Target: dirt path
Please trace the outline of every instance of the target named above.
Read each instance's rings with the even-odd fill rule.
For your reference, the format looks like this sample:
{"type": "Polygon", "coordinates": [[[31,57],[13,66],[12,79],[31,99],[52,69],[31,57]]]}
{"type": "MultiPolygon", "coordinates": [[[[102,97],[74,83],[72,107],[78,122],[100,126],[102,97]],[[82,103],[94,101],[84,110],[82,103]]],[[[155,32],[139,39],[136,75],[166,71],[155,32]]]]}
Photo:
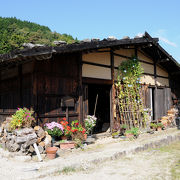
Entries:
{"type": "Polygon", "coordinates": [[[147,151],[121,158],[121,159],[104,163],[98,166],[95,166],[85,170],[79,169],[69,168],[65,169],[61,172],[59,172],[50,177],[43,178],[43,180],[59,180],[57,179],[69,180],[73,179],[74,180],[101,180],[99,179],[107,180],[111,179],[116,180],[157,180],[180,180],[180,141],[167,146],[156,149],[152,149],[147,151]]]}
{"type": "Polygon", "coordinates": [[[179,137],[179,131],[174,128],[168,130],[156,133],[152,135],[146,134],[142,134],[139,138],[134,140],[112,139],[111,137],[97,140],[95,144],[90,145],[85,149],[75,149],[71,152],[60,152],[60,157],[53,160],[48,160],[46,159],[42,162],[36,162],[32,161],[26,162],[22,162],[18,160],[6,155],[7,154],[13,154],[1,149],[0,147],[0,180],[23,180],[36,179],[39,177],[45,177],[44,179],[48,180],[55,179],[84,179],[82,180],[90,179],[94,180],[103,178],[104,179],[131,179],[164,179],[171,179],[171,173],[177,169],[171,171],[172,163],[176,160],[180,159],[180,145],[169,150],[167,152],[160,149],[156,150],[146,151],[135,155],[123,156],[115,156],[126,150],[127,154],[131,152],[137,152],[132,150],[138,147],[144,147],[144,144],[148,143],[152,144],[152,142],[157,143],[161,142],[158,140],[167,140],[167,137],[172,138],[179,137]],[[110,159],[119,159],[115,161],[111,161],[110,159]],[[73,167],[80,168],[75,170],[73,167]]]}

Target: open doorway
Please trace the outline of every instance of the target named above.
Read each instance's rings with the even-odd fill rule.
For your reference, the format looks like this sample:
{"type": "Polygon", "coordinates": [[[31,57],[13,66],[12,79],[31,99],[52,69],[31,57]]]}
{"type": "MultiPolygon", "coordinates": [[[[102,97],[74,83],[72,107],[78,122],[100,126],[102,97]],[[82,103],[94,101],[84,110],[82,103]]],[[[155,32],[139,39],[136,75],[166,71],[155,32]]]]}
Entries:
{"type": "Polygon", "coordinates": [[[88,84],[88,98],[89,114],[92,115],[93,115],[95,111],[95,116],[97,117],[97,121],[96,125],[94,129],[94,133],[98,133],[107,131],[109,129],[110,125],[110,90],[111,86],[105,85],[90,84],[89,86],[88,84]]]}

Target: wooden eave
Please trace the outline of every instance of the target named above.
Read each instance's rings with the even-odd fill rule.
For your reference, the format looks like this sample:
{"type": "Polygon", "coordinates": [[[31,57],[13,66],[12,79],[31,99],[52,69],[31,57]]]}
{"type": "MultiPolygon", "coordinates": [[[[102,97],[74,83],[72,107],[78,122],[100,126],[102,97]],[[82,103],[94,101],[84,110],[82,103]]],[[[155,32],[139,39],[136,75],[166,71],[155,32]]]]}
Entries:
{"type": "Polygon", "coordinates": [[[95,41],[91,40],[90,42],[83,42],[70,44],[60,45],[62,46],[48,47],[46,46],[36,47],[29,49],[26,48],[22,50],[17,50],[13,52],[6,54],[4,54],[0,55],[0,69],[13,65],[21,63],[32,60],[43,60],[50,59],[54,53],[55,54],[71,53],[80,52],[86,52],[95,50],[100,49],[109,48],[114,49],[123,48],[128,46],[132,46],[139,47],[154,60],[166,69],[170,73],[179,72],[180,70],[180,66],[173,57],[168,54],[158,43],[158,38],[153,38],[146,32],[145,31],[145,35],[142,37],[130,39],[123,39],[117,40],[105,39],[101,41],[95,41]]]}

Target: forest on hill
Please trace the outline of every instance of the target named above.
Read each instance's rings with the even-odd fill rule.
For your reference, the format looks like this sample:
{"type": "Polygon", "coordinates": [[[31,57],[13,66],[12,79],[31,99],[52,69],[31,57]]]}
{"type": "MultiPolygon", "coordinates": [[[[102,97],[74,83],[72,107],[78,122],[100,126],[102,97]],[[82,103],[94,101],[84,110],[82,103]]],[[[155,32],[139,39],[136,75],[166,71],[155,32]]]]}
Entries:
{"type": "Polygon", "coordinates": [[[20,20],[14,17],[12,18],[6,18],[0,17],[0,54],[8,53],[9,52],[18,49],[22,49],[23,47],[23,43],[43,44],[45,45],[54,46],[53,41],[62,40],[60,41],[65,41],[68,43],[72,43],[78,40],[74,39],[71,35],[65,34],[61,34],[56,32],[52,32],[47,26],[43,26],[35,23],[20,20]]]}

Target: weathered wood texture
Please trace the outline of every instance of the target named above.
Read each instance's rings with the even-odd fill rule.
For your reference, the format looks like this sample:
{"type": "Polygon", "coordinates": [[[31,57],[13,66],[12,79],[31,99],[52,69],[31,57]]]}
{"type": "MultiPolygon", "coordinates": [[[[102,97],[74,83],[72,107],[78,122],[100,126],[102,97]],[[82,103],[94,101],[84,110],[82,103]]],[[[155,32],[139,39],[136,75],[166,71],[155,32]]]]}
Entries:
{"type": "Polygon", "coordinates": [[[71,121],[78,118],[79,114],[79,92],[80,88],[79,71],[79,62],[80,54],[69,54],[67,55],[55,55],[52,59],[44,61],[37,61],[35,65],[35,71],[37,79],[37,115],[39,120],[39,124],[45,123],[45,122],[54,120],[57,121],[66,116],[66,108],[61,107],[61,99],[66,96],[69,96],[73,98],[75,102],[75,106],[70,108],[69,109],[69,120],[71,121]]]}
{"type": "Polygon", "coordinates": [[[30,108],[32,105],[32,95],[31,97],[32,91],[32,73],[28,72],[28,73],[24,71],[22,76],[22,66],[20,66],[16,68],[12,68],[8,70],[7,71],[7,75],[8,79],[6,79],[5,73],[2,78],[2,76],[1,75],[0,84],[0,122],[4,121],[7,116],[11,115],[16,111],[17,107],[25,107],[30,108]],[[8,72],[11,72],[11,76],[10,73],[8,76],[8,72]],[[16,70],[19,69],[19,71],[16,70]]]}

